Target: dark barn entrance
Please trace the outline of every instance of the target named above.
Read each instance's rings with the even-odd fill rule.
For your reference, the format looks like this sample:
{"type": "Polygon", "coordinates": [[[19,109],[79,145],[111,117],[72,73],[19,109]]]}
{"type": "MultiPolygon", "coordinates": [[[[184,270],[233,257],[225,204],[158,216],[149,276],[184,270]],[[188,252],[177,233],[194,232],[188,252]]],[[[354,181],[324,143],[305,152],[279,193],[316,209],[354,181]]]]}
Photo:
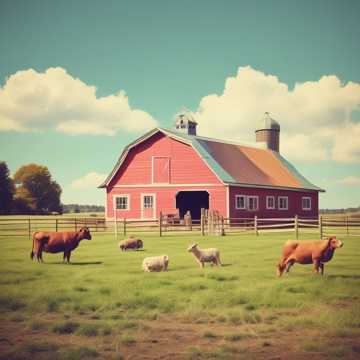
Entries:
{"type": "Polygon", "coordinates": [[[207,191],[180,191],[176,196],[176,207],[179,211],[180,218],[183,218],[186,212],[190,209],[192,219],[200,219],[201,215],[201,208],[208,209],[209,207],[209,195],[207,191]]]}

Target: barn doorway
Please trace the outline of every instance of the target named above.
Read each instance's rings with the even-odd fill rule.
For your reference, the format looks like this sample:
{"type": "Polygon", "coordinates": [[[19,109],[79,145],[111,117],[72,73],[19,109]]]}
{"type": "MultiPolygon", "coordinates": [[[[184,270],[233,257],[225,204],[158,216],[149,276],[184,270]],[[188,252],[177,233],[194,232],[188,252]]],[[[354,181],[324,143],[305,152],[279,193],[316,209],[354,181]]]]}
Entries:
{"type": "Polygon", "coordinates": [[[192,218],[198,220],[201,218],[201,208],[209,209],[209,193],[206,191],[179,191],[176,196],[176,208],[179,209],[179,214],[180,218],[183,218],[186,212],[190,210],[192,218]]]}

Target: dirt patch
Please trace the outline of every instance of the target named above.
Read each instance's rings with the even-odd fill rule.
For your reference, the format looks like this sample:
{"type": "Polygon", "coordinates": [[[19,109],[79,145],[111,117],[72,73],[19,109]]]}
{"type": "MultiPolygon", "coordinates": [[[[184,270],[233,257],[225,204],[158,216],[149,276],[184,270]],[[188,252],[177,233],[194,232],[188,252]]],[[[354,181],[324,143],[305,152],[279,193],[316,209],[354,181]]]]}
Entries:
{"type": "MultiPolygon", "coordinates": [[[[58,350],[73,346],[96,350],[95,359],[145,359],[172,359],[176,360],[191,359],[256,359],[279,360],[283,359],[306,360],[318,360],[335,358],[358,359],[360,348],[360,337],[355,335],[335,339],[315,331],[297,332],[296,330],[285,332],[265,324],[239,325],[231,325],[224,323],[197,324],[170,317],[162,317],[153,321],[141,321],[141,326],[132,330],[125,329],[107,336],[98,336],[88,337],[75,334],[60,335],[44,329],[32,330],[24,323],[9,321],[2,321],[0,328],[0,351],[1,359],[6,354],[8,360],[15,359],[16,349],[23,349],[24,345],[35,344],[45,341],[49,344],[54,344],[58,350]]],[[[46,349],[39,354],[35,351],[30,353],[32,360],[41,359],[54,359],[54,355],[51,351],[47,354],[46,349]]],[[[41,319],[49,324],[48,328],[51,328],[52,319],[41,319]]],[[[81,359],[87,359],[86,352],[83,358],[81,354],[76,358],[81,359]]]]}

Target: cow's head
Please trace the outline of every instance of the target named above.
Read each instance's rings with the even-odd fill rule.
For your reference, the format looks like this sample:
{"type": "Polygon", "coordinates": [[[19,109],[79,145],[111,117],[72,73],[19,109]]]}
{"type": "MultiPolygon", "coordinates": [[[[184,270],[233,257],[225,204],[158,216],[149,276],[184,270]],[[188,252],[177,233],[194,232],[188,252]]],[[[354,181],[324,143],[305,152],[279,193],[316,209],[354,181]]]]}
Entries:
{"type": "Polygon", "coordinates": [[[343,242],[340,240],[335,237],[337,236],[333,236],[328,238],[329,244],[332,249],[336,249],[341,247],[343,246],[343,242]]]}
{"type": "Polygon", "coordinates": [[[187,248],[187,251],[191,252],[193,249],[197,247],[197,244],[195,243],[191,245],[187,248]]]}
{"type": "Polygon", "coordinates": [[[91,240],[92,237],[91,236],[90,231],[88,227],[82,227],[81,229],[80,227],[79,233],[81,234],[81,238],[84,239],[91,240]]]}

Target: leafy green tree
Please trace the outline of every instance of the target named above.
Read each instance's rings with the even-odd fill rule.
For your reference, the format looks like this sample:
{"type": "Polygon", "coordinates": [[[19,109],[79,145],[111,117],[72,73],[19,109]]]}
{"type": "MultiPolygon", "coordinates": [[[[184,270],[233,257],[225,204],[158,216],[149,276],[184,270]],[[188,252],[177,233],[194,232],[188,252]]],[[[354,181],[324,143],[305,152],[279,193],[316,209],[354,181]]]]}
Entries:
{"type": "Polygon", "coordinates": [[[0,214],[4,215],[11,213],[13,206],[13,197],[15,190],[13,181],[10,177],[10,173],[8,168],[6,162],[0,160],[0,214]]]}
{"type": "Polygon", "coordinates": [[[62,208],[60,200],[60,196],[62,191],[58,183],[52,179],[51,175],[47,167],[35,164],[21,166],[14,175],[14,181],[17,187],[15,196],[17,204],[18,210],[28,213],[41,214],[48,214],[52,212],[62,212],[62,208]]]}

